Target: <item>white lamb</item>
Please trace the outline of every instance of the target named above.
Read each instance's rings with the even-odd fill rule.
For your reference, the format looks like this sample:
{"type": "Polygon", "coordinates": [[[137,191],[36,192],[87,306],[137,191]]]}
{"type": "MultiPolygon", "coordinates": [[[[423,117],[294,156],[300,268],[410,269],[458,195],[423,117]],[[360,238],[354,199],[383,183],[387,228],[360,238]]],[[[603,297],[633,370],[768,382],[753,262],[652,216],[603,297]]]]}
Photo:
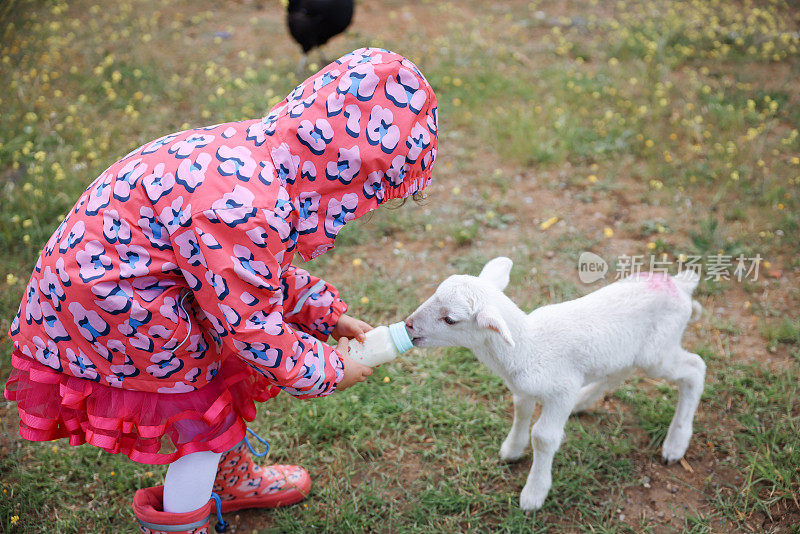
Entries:
{"type": "Polygon", "coordinates": [[[453,275],[441,283],[433,295],[408,317],[406,325],[414,344],[419,347],[462,346],[471,350],[479,360],[501,377],[514,395],[514,419],[511,430],[500,448],[500,457],[509,461],[520,459],[532,437],[534,453],[533,464],[520,497],[520,507],[528,512],[541,508],[550,488],[552,459],[563,438],[565,425],[570,414],[585,410],[638,369],[650,376],[676,381],[679,391],[677,407],[663,445],[663,460],[669,463],[678,461],[686,452],[692,433],[693,418],[704,387],[705,364],[699,356],[681,348],[681,338],[694,308],[700,307],[691,297],[700,277],[688,270],[672,277],[665,274],[641,275],[620,280],[576,300],[541,307],[528,314],[520,310],[503,292],[508,283],[512,261],[501,256],[487,263],[479,276],[453,275]],[[542,405],[541,414],[529,434],[531,420],[537,401],[542,405]]]}

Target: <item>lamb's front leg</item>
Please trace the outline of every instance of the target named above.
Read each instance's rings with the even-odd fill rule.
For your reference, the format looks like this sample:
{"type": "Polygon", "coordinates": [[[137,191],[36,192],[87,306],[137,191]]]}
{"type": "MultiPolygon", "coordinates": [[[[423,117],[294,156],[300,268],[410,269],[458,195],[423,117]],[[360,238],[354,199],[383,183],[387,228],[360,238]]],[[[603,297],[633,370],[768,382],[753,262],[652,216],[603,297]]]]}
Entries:
{"type": "Polygon", "coordinates": [[[541,415],[532,430],[532,439],[534,452],[533,463],[525,485],[520,495],[520,505],[523,511],[531,511],[538,510],[542,505],[551,487],[552,477],[551,473],[553,457],[558,449],[563,438],[566,423],[577,398],[577,392],[579,388],[576,387],[574,395],[549,400],[543,403],[541,415]]]}
{"type": "Polygon", "coordinates": [[[503,460],[510,461],[518,460],[524,453],[530,440],[530,428],[532,416],[537,402],[531,397],[523,395],[513,394],[514,406],[514,420],[510,431],[500,448],[500,456],[503,460]]]}

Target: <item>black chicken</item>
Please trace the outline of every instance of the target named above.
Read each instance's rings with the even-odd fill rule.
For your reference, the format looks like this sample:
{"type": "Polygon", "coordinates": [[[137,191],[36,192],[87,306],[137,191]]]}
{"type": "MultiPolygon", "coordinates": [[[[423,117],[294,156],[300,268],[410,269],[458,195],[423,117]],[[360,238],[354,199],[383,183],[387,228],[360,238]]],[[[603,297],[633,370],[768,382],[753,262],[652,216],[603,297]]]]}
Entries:
{"type": "MultiPolygon", "coordinates": [[[[287,8],[287,22],[291,36],[303,48],[303,55],[298,66],[298,72],[304,70],[308,60],[308,52],[313,49],[322,46],[331,38],[343,32],[351,22],[354,10],[354,0],[289,0],[287,8]]],[[[322,56],[320,51],[320,58],[323,64],[329,63],[322,56]]]]}

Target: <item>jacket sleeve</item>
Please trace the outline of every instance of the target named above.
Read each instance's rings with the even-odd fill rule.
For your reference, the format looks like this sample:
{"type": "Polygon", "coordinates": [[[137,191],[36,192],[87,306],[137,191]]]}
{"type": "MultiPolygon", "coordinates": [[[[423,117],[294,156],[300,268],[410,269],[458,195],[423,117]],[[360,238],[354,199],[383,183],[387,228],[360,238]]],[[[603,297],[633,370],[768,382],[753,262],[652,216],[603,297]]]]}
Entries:
{"type": "Polygon", "coordinates": [[[299,398],[319,397],[332,393],[343,377],[343,366],[339,354],[331,347],[307,333],[294,328],[286,321],[285,297],[278,258],[285,248],[278,233],[271,228],[263,210],[250,206],[207,210],[193,214],[187,223],[170,234],[178,265],[205,317],[200,319],[220,351],[224,353],[232,352],[278,387],[299,398]]]}
{"type": "Polygon", "coordinates": [[[282,274],[281,281],[284,298],[284,319],[303,331],[312,335],[322,341],[326,340],[337,323],[339,318],[348,308],[346,304],[340,297],[335,287],[321,279],[310,274],[302,268],[291,265],[282,274]]]}

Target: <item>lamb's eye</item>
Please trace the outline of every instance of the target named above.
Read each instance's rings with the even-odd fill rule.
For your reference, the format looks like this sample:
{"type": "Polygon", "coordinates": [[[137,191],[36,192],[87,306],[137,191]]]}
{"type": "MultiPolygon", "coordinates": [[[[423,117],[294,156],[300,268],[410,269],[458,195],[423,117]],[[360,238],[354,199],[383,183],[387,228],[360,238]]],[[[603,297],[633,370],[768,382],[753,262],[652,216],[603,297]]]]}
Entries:
{"type": "Polygon", "coordinates": [[[443,319],[444,322],[449,325],[452,325],[458,322],[459,321],[454,320],[448,316],[445,316],[443,319]]]}

